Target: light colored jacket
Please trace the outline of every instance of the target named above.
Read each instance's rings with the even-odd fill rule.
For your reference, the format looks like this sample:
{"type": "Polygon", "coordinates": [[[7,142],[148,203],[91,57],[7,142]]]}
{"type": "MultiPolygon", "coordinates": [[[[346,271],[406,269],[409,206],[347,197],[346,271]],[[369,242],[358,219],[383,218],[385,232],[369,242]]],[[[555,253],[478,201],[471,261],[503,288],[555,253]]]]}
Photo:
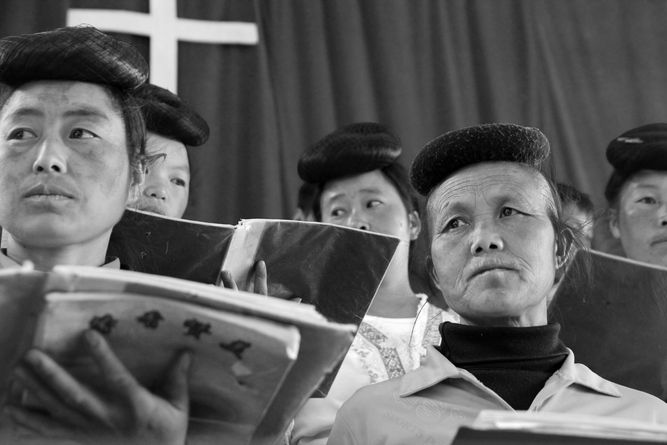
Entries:
{"type": "MultiPolygon", "coordinates": [[[[458,368],[431,346],[423,366],[398,378],[362,388],[341,407],[327,444],[338,445],[450,444],[460,426],[470,426],[480,411],[488,409],[514,411],[510,405],[466,370],[458,368]]],[[[572,351],[568,349],[568,355],[561,368],[550,377],[533,401],[528,411],[587,414],[641,421],[658,424],[667,425],[667,404],[654,396],[607,381],[596,374],[584,365],[575,363],[572,351]]]]}

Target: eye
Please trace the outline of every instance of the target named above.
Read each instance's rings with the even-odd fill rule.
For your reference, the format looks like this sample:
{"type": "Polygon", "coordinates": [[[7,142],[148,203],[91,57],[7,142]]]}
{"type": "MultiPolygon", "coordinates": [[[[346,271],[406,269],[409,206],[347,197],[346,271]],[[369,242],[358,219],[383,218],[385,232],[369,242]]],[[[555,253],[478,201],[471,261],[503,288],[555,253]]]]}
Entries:
{"type": "Polygon", "coordinates": [[[383,204],[383,202],[379,200],[375,199],[367,202],[366,207],[369,208],[374,208],[379,206],[383,204]]]}
{"type": "Polygon", "coordinates": [[[650,196],[644,196],[646,197],[642,197],[635,202],[639,203],[648,204],[650,205],[658,203],[656,202],[658,201],[654,198],[650,196]]]}
{"type": "Polygon", "coordinates": [[[503,207],[500,212],[500,216],[503,217],[508,217],[519,213],[516,209],[509,207],[503,207]]]}
{"type": "Polygon", "coordinates": [[[464,221],[460,218],[459,217],[455,217],[447,221],[442,231],[443,233],[460,228],[464,225],[464,221]]]}
{"type": "Polygon", "coordinates": [[[7,140],[24,140],[37,137],[35,133],[31,130],[26,128],[17,128],[19,129],[12,130],[8,136],[7,140]]]}
{"type": "Polygon", "coordinates": [[[171,181],[174,184],[181,187],[186,187],[186,181],[180,178],[172,178],[171,181]]]}
{"type": "Polygon", "coordinates": [[[74,128],[70,133],[69,137],[72,139],[90,139],[95,138],[98,136],[96,134],[88,130],[83,129],[79,128],[74,128]]]}
{"type": "Polygon", "coordinates": [[[341,217],[345,214],[345,210],[341,208],[335,208],[330,211],[330,216],[335,217],[341,217]]]}

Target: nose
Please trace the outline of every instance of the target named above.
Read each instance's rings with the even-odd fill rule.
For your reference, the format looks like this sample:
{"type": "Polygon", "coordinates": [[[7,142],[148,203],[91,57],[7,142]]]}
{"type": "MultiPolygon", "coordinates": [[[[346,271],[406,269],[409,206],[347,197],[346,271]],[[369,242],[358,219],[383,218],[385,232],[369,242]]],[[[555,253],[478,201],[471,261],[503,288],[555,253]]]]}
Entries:
{"type": "Polygon", "coordinates": [[[658,218],[659,225],[663,227],[667,225],[667,203],[663,203],[660,208],[658,216],[659,220],[658,218]]]}
{"type": "Polygon", "coordinates": [[[503,250],[504,244],[502,237],[496,227],[491,223],[480,223],[475,228],[471,235],[472,239],[471,244],[471,254],[475,256],[490,252],[503,250]]]}
{"type": "Polygon", "coordinates": [[[37,156],[33,164],[33,168],[32,169],[34,173],[58,173],[62,174],[67,172],[67,165],[65,152],[63,144],[53,139],[46,139],[38,149],[37,156]]]}
{"type": "Polygon", "coordinates": [[[370,225],[367,221],[363,216],[362,213],[357,210],[354,210],[350,212],[347,224],[348,227],[356,228],[362,230],[370,230],[370,225]]]}
{"type": "Polygon", "coordinates": [[[144,187],[143,194],[148,197],[164,201],[167,199],[167,193],[166,188],[158,184],[151,184],[144,187]]]}

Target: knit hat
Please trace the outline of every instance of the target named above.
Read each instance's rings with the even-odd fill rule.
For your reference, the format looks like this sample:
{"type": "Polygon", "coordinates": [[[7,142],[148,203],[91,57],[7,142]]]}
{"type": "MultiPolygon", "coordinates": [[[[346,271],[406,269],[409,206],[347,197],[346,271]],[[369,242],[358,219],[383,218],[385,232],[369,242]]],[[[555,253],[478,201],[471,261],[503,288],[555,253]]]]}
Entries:
{"type": "Polygon", "coordinates": [[[447,132],[428,142],[413,161],[410,172],[410,179],[413,186],[422,196],[427,196],[432,190],[455,172],[467,166],[484,162],[515,162],[529,165],[546,174],[546,161],[549,157],[550,147],[547,138],[539,129],[506,123],[494,123],[475,126],[447,132]]]}
{"type": "Polygon", "coordinates": [[[91,26],[78,26],[61,28],[45,32],[7,37],[0,39],[0,82],[12,86],[18,86],[27,82],[39,80],[65,80],[86,82],[109,85],[124,90],[133,90],[148,79],[148,65],[139,52],[131,45],[116,39],[91,26]]]}
{"type": "Polygon", "coordinates": [[[168,90],[152,84],[147,83],[140,86],[136,91],[135,95],[139,104],[146,123],[146,127],[148,131],[179,141],[188,146],[199,146],[205,143],[209,136],[209,127],[205,120],[190,107],[183,102],[179,97],[168,90]]]}
{"type": "Polygon", "coordinates": [[[610,204],[615,200],[623,185],[632,175],[641,170],[652,170],[667,171],[667,123],[654,123],[632,129],[622,134],[610,142],[606,151],[606,157],[614,169],[605,189],[605,196],[610,204]]]}

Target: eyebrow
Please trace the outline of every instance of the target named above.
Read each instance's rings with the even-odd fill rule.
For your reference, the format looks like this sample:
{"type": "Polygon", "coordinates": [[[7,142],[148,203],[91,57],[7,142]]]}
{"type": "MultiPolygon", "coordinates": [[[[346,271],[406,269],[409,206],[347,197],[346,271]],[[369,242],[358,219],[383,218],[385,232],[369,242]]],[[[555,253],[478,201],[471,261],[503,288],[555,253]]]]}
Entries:
{"type": "Polygon", "coordinates": [[[89,117],[107,120],[109,119],[109,116],[105,113],[101,111],[96,108],[87,106],[81,106],[74,109],[68,110],[62,114],[66,117],[89,117]]]}
{"type": "Polygon", "coordinates": [[[28,117],[35,116],[39,117],[44,116],[44,113],[39,109],[32,107],[22,107],[17,109],[10,112],[9,115],[11,117],[28,117]]]}
{"type": "MultiPolygon", "coordinates": [[[[90,117],[108,120],[109,116],[105,113],[93,107],[83,105],[73,109],[68,110],[63,113],[63,117],[90,117]]],[[[21,107],[9,113],[9,116],[14,117],[42,117],[46,114],[42,110],[35,107],[21,107]]]]}
{"type": "Polygon", "coordinates": [[[170,169],[180,172],[185,173],[189,175],[190,174],[190,170],[189,166],[185,164],[180,164],[182,165],[174,166],[170,169]]]}
{"type": "MultiPolygon", "coordinates": [[[[369,188],[364,188],[359,190],[360,193],[369,193],[380,194],[381,192],[382,191],[378,188],[374,187],[367,187],[369,188]]],[[[333,195],[329,197],[325,197],[326,202],[327,201],[333,201],[337,199],[341,198],[347,194],[342,192],[341,192],[333,195]]]]}

